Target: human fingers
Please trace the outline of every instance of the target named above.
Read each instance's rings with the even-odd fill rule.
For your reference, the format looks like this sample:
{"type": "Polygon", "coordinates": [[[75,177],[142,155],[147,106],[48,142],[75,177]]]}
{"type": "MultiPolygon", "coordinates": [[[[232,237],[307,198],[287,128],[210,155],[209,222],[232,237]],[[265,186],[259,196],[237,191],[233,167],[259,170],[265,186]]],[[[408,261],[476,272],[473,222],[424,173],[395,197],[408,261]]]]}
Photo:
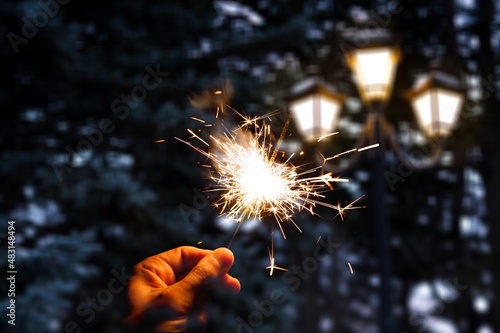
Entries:
{"type": "Polygon", "coordinates": [[[204,250],[186,246],[166,251],[162,253],[147,258],[135,265],[134,269],[134,273],[130,281],[128,292],[131,305],[131,314],[128,318],[132,320],[141,316],[148,307],[155,303],[166,287],[175,284],[180,277],[177,275],[183,276],[204,257],[214,251],[208,250],[204,250]],[[186,271],[179,275],[177,271],[186,271]]]}
{"type": "MultiPolygon", "coordinates": [[[[162,307],[167,306],[172,310],[175,315],[175,320],[168,319],[161,324],[163,329],[169,328],[166,331],[173,331],[186,325],[190,316],[202,325],[206,322],[206,314],[204,311],[204,306],[208,290],[218,284],[224,285],[224,289],[232,288],[229,286],[236,285],[239,290],[239,283],[236,279],[229,277],[227,273],[234,262],[234,257],[231,251],[224,248],[220,248],[208,254],[200,260],[198,262],[185,277],[178,282],[158,290],[159,292],[150,303],[151,307],[162,307]]],[[[189,268],[189,262],[184,265],[189,268]]]]}
{"type": "Polygon", "coordinates": [[[220,281],[226,282],[228,287],[236,289],[239,284],[236,279],[230,277],[226,278],[227,273],[234,262],[234,257],[231,251],[226,248],[219,248],[202,258],[198,263],[183,279],[178,282],[175,286],[184,290],[190,296],[194,299],[199,291],[220,281]]]}
{"type": "Polygon", "coordinates": [[[214,251],[210,250],[202,249],[190,246],[183,246],[158,254],[155,256],[161,259],[172,268],[174,272],[179,273],[187,270],[191,270],[202,259],[207,255],[214,251]]]}
{"type": "Polygon", "coordinates": [[[206,250],[188,246],[184,246],[169,250],[147,258],[139,263],[134,268],[134,275],[147,283],[152,287],[163,287],[171,285],[177,282],[179,275],[183,277],[187,273],[203,258],[208,254],[212,253],[212,250],[206,250]]]}
{"type": "Polygon", "coordinates": [[[228,274],[224,274],[217,282],[216,285],[216,289],[219,291],[223,291],[235,295],[239,293],[241,288],[241,285],[239,280],[228,274]]]}

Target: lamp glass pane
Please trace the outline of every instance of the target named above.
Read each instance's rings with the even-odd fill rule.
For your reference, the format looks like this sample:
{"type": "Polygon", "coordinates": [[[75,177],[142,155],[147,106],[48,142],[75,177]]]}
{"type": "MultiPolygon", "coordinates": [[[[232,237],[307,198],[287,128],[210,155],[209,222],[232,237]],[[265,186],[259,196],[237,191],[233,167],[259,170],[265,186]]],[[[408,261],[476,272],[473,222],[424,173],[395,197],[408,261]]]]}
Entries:
{"type": "Polygon", "coordinates": [[[457,121],[462,99],[459,93],[443,89],[436,89],[436,94],[438,95],[439,109],[439,121],[444,125],[448,126],[447,130],[451,130],[455,126],[457,121]]]}
{"type": "Polygon", "coordinates": [[[314,135],[314,114],[313,116],[314,109],[313,96],[308,96],[298,100],[291,103],[290,108],[297,127],[302,136],[307,139],[311,139],[314,135]]]}
{"type": "Polygon", "coordinates": [[[412,103],[415,114],[419,125],[422,130],[426,132],[426,134],[430,134],[428,131],[432,128],[431,123],[432,125],[432,114],[431,99],[431,95],[428,91],[413,99],[412,103]]]}
{"type": "Polygon", "coordinates": [[[395,72],[396,58],[394,51],[388,47],[380,47],[382,48],[377,48],[357,50],[354,54],[354,68],[358,85],[361,90],[364,98],[369,100],[376,99],[385,99],[391,91],[392,84],[395,72]]]}
{"type": "Polygon", "coordinates": [[[459,93],[440,88],[433,88],[416,97],[412,102],[415,113],[419,124],[422,130],[429,136],[440,135],[448,135],[456,124],[462,99],[461,95],[459,93]]]}
{"type": "Polygon", "coordinates": [[[323,97],[320,102],[321,108],[321,119],[320,117],[321,125],[321,131],[320,135],[325,135],[330,133],[334,131],[337,124],[337,121],[339,116],[340,106],[339,102],[335,101],[334,99],[328,98],[323,97]]]}

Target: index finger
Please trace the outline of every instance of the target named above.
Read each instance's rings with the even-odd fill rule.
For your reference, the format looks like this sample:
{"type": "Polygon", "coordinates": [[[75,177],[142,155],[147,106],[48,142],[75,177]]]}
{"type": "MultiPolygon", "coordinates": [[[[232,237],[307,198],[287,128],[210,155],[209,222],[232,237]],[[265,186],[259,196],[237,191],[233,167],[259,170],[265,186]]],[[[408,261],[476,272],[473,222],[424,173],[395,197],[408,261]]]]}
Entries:
{"type": "Polygon", "coordinates": [[[202,259],[207,255],[214,251],[211,250],[202,249],[190,246],[183,246],[155,255],[169,265],[176,274],[179,273],[190,270],[202,259]]]}

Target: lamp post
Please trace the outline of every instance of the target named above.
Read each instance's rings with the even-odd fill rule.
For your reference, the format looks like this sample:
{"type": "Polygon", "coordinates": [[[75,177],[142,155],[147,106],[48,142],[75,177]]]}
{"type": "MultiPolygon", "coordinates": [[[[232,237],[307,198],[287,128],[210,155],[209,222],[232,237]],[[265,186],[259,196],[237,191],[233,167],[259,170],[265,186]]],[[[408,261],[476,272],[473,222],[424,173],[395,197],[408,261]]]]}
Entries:
{"type": "Polygon", "coordinates": [[[377,252],[380,279],[379,294],[379,310],[378,314],[380,333],[393,333],[395,328],[392,312],[391,287],[390,249],[389,245],[390,233],[386,205],[384,201],[385,197],[384,177],[385,159],[385,141],[383,137],[381,120],[383,116],[383,107],[387,101],[392,91],[392,86],[394,79],[396,66],[399,60],[399,50],[391,45],[385,32],[380,30],[380,34],[374,35],[367,46],[363,48],[355,48],[347,52],[346,56],[348,65],[354,73],[357,86],[364,103],[370,107],[374,123],[374,139],[379,145],[372,165],[373,199],[373,213],[376,230],[377,252]]]}
{"type": "MultiPolygon", "coordinates": [[[[392,311],[390,254],[389,239],[390,232],[386,205],[384,201],[386,189],[384,182],[386,143],[400,158],[402,153],[395,138],[394,131],[384,118],[383,110],[392,93],[392,87],[397,65],[400,59],[400,51],[386,30],[371,30],[366,32],[363,47],[354,47],[346,52],[346,60],[353,73],[361,98],[370,111],[356,147],[379,143],[372,165],[373,203],[374,220],[376,228],[377,254],[380,278],[379,299],[379,321],[380,333],[395,333],[395,325],[392,311]]],[[[434,71],[417,82],[412,90],[406,94],[412,104],[419,126],[430,139],[446,137],[455,126],[462,101],[460,82],[453,77],[438,71],[434,71]]],[[[289,97],[289,106],[301,134],[308,141],[334,131],[340,115],[340,103],[344,100],[335,92],[322,80],[316,78],[307,84],[307,80],[294,86],[289,97]],[[328,99],[332,106],[319,101],[328,99]],[[314,82],[322,87],[313,89],[314,82]]],[[[441,152],[439,146],[429,158],[417,161],[410,161],[414,167],[428,167],[436,163],[441,152]]],[[[342,169],[326,163],[324,168],[335,173],[340,173],[352,167],[353,163],[342,169]]]]}

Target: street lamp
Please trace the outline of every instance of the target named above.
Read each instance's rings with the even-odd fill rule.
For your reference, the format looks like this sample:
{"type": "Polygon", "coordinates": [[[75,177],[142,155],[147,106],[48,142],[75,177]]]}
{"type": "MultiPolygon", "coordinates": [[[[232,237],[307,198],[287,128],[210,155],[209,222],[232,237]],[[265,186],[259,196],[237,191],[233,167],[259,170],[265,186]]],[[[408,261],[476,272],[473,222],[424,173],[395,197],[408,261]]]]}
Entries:
{"type": "Polygon", "coordinates": [[[411,102],[418,122],[421,129],[431,138],[439,136],[443,137],[448,136],[456,124],[462,102],[462,93],[459,81],[450,75],[439,71],[434,71],[416,82],[413,88],[407,95],[411,102]]]}
{"type": "MultiPolygon", "coordinates": [[[[346,61],[354,74],[354,78],[363,101],[370,111],[355,148],[377,143],[381,146],[377,149],[383,156],[386,143],[399,157],[417,168],[428,168],[436,163],[441,152],[441,146],[437,145],[432,156],[418,160],[412,160],[404,155],[396,139],[395,132],[383,115],[383,107],[391,95],[397,65],[400,59],[400,50],[389,33],[384,30],[370,30],[362,33],[363,46],[354,47],[346,51],[346,61]]],[[[433,69],[430,73],[417,80],[412,89],[405,94],[412,107],[419,126],[430,140],[446,138],[456,126],[463,99],[463,89],[460,81],[452,75],[433,69]]],[[[292,113],[299,132],[306,141],[313,141],[324,135],[335,131],[340,119],[341,109],[345,96],[336,91],[318,75],[318,69],[309,67],[309,72],[315,74],[293,86],[287,99],[289,108],[292,113]]],[[[342,168],[326,163],[325,168],[336,173],[343,173],[354,164],[349,162],[346,168],[342,168]]],[[[347,33],[348,38],[356,39],[354,35],[347,33]]],[[[441,139],[435,142],[442,143],[441,139]]]]}
{"type": "MultiPolygon", "coordinates": [[[[389,33],[384,30],[372,30],[361,32],[363,42],[346,51],[346,60],[353,73],[360,95],[364,102],[371,110],[355,148],[360,148],[366,145],[379,144],[372,164],[373,202],[373,214],[375,219],[379,272],[381,282],[379,292],[379,324],[381,333],[393,333],[395,328],[392,311],[391,290],[390,282],[391,278],[389,239],[389,225],[386,212],[384,175],[386,142],[400,158],[405,159],[395,139],[395,132],[385,119],[382,108],[390,98],[397,65],[400,59],[400,52],[389,33]]],[[[435,71],[418,81],[412,90],[407,95],[414,109],[419,125],[429,138],[446,137],[456,124],[462,100],[462,95],[459,81],[448,75],[435,71]]],[[[339,121],[340,113],[338,106],[332,107],[328,117],[322,117],[324,104],[316,101],[329,98],[333,95],[326,89],[312,88],[313,84],[299,83],[295,87],[312,86],[308,89],[293,89],[288,103],[301,135],[309,140],[319,137],[334,130],[339,121]],[[338,118],[332,120],[332,115],[338,118]]],[[[431,157],[417,161],[408,161],[416,168],[428,167],[436,163],[441,152],[441,147],[439,144],[431,157]]],[[[322,161],[327,171],[341,173],[352,167],[353,163],[349,163],[345,169],[322,161]]],[[[343,99],[331,98],[332,103],[340,103],[343,99]]],[[[350,38],[359,38],[359,35],[351,35],[350,38]]]]}
{"type": "Polygon", "coordinates": [[[328,84],[313,72],[314,68],[309,68],[310,77],[292,87],[289,100],[289,105],[299,131],[306,141],[312,141],[331,132],[337,125],[340,114],[341,106],[344,100],[344,96],[338,93],[328,84]]]}
{"type": "Polygon", "coordinates": [[[383,182],[383,175],[385,164],[385,145],[383,128],[391,128],[385,125],[385,119],[383,115],[383,107],[391,94],[395,73],[395,69],[400,58],[398,49],[393,45],[391,36],[387,31],[378,29],[365,31],[366,37],[363,47],[354,47],[346,53],[346,61],[355,75],[354,78],[363,101],[373,110],[366,127],[367,139],[374,138],[379,145],[372,165],[373,197],[373,212],[376,228],[377,252],[380,281],[379,296],[380,300],[378,318],[381,333],[393,333],[395,328],[392,311],[391,288],[390,282],[391,278],[389,238],[390,232],[385,203],[385,188],[383,182]]]}
{"type": "Polygon", "coordinates": [[[363,47],[356,47],[352,48],[346,52],[346,59],[349,66],[354,73],[360,94],[365,103],[375,101],[379,101],[383,102],[387,100],[391,93],[397,65],[400,59],[400,51],[394,44],[391,36],[386,30],[368,30],[363,33],[365,39],[363,47]]]}

